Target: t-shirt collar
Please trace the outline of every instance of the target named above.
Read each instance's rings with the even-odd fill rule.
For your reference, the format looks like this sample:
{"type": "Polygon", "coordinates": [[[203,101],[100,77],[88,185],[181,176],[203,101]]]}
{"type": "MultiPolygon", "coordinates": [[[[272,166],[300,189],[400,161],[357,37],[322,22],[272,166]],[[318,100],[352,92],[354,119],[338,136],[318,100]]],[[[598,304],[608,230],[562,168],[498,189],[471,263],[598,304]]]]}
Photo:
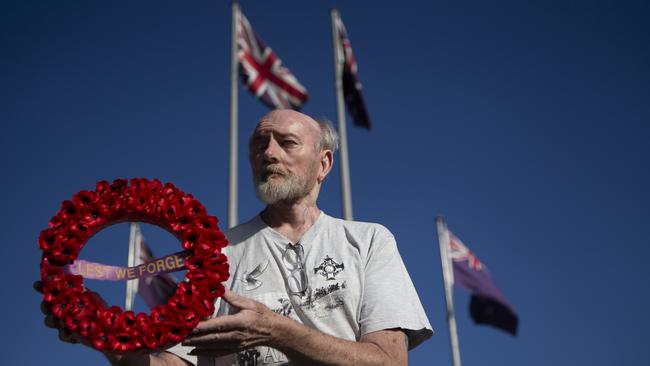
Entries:
{"type": "MultiPolygon", "coordinates": [[[[327,217],[327,215],[321,210],[318,217],[312,225],[303,235],[300,239],[299,243],[304,246],[308,246],[312,243],[315,236],[319,233],[320,229],[327,217]]],[[[263,228],[262,231],[265,235],[273,239],[276,245],[284,249],[288,243],[297,244],[294,243],[283,235],[267,225],[261,217],[261,211],[256,218],[257,220],[263,228]]]]}

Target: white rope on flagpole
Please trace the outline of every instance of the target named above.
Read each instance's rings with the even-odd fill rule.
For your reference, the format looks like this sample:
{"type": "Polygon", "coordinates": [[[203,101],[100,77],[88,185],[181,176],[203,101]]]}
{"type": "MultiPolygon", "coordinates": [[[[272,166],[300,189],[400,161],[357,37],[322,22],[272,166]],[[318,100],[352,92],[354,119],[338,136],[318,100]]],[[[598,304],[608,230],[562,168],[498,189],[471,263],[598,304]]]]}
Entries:
{"type": "Polygon", "coordinates": [[[333,44],[333,48],[335,72],[335,82],[337,106],[338,129],[340,141],[340,161],[341,188],[342,200],[343,218],[346,220],[353,220],[349,171],[346,124],[344,110],[344,102],[342,85],[343,63],[344,63],[342,49],[338,35],[337,24],[339,20],[339,16],[336,9],[332,9],[331,13],[333,44]]]}
{"type": "Polygon", "coordinates": [[[448,253],[449,243],[449,233],[443,218],[439,215],[436,220],[443,276],[443,279],[447,310],[447,317],[453,366],[461,366],[459,347],[456,323],[455,319],[453,301],[453,271],[450,257],[448,253]]]}
{"type": "Polygon", "coordinates": [[[237,48],[237,24],[239,11],[239,7],[236,1],[233,1],[232,6],[231,43],[231,92],[230,115],[230,150],[229,173],[229,188],[228,211],[228,227],[230,228],[237,225],[238,221],[238,189],[237,185],[238,165],[237,152],[238,154],[238,105],[237,72],[238,67],[237,48]]]}

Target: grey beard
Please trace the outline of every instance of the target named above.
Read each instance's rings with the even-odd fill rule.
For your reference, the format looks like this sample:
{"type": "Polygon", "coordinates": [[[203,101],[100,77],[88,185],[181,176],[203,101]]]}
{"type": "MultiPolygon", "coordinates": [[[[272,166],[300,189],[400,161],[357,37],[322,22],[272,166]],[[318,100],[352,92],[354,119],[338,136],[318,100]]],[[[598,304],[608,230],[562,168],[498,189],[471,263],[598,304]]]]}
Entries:
{"type": "Polygon", "coordinates": [[[293,202],[305,196],[309,191],[307,181],[295,176],[288,176],[284,175],[285,181],[283,182],[275,182],[270,179],[261,183],[257,178],[254,183],[257,197],[266,204],[274,204],[280,202],[293,202]]]}

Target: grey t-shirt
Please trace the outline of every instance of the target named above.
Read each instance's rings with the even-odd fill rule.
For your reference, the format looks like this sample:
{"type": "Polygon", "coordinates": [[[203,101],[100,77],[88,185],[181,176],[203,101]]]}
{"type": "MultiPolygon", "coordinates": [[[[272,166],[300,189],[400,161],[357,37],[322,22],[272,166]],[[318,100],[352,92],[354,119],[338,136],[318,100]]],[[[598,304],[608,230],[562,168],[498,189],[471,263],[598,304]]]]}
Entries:
{"type": "MultiPolygon", "coordinates": [[[[384,329],[401,328],[408,336],[410,349],[432,336],[432,330],[414,287],[401,259],[393,235],[383,226],[377,224],[340,220],[321,213],[318,219],[296,244],[265,224],[259,215],[248,222],[229,230],[226,234],[230,245],[224,249],[230,265],[230,278],[226,285],[232,291],[263,303],[271,309],[298,322],[339,338],[356,341],[365,334],[384,329]]],[[[179,346],[169,350],[198,365],[289,365],[287,357],[277,350],[266,347],[259,347],[217,359],[201,357],[197,360],[186,354],[187,350],[179,346]]],[[[224,302],[217,304],[216,316],[237,312],[224,302]]]]}

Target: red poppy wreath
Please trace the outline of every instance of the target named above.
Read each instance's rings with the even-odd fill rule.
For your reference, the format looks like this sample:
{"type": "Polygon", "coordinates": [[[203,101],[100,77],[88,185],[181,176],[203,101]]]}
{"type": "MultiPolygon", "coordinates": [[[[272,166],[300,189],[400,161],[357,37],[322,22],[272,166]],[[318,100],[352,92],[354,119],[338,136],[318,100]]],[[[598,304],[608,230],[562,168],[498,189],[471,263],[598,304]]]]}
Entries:
{"type": "Polygon", "coordinates": [[[106,181],[97,182],[95,191],[81,190],[70,200],[63,201],[61,208],[48,223],[48,228],[42,231],[38,241],[43,253],[40,272],[45,304],[54,317],[61,321],[68,330],[78,333],[89,344],[100,351],[124,352],[159,349],[183,340],[199,322],[213,313],[215,300],[224,294],[223,281],[229,279],[227,257],[221,252],[228,242],[218,227],[218,219],[207,214],[203,205],[191,195],[183,192],[171,183],[162,184],[159,180],[136,178],[130,180],[118,179],[110,183],[106,181]],[[174,294],[165,304],[152,307],[149,314],[124,311],[118,306],[106,307],[100,296],[84,287],[82,276],[72,274],[64,269],[75,261],[86,242],[96,233],[106,227],[123,221],[139,221],[159,226],[167,230],[179,239],[187,255],[185,280],[178,285],[174,294]]]}

